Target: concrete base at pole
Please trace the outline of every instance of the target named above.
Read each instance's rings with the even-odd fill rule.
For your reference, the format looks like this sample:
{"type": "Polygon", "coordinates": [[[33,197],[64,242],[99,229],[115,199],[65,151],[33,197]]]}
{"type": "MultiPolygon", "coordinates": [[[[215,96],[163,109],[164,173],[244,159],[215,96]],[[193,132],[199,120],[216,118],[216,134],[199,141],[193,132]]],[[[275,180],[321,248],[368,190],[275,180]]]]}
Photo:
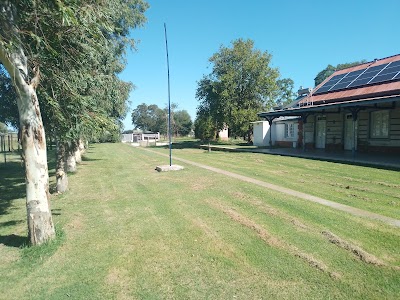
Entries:
{"type": "Polygon", "coordinates": [[[158,172],[177,171],[185,169],[184,168],[183,166],[177,165],[160,165],[162,166],[157,166],[156,169],[158,172]]]}

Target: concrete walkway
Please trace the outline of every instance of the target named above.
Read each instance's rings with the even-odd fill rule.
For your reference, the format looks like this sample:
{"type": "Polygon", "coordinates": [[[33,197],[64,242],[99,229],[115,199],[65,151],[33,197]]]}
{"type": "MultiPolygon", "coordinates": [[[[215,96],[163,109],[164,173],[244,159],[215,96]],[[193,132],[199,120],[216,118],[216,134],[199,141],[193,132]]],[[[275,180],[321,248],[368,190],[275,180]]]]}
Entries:
{"type": "MultiPolygon", "coordinates": [[[[244,152],[260,153],[285,156],[297,157],[343,163],[348,163],[350,164],[367,166],[400,170],[400,155],[393,154],[361,153],[356,153],[353,157],[352,151],[342,151],[330,152],[318,149],[303,151],[302,149],[292,148],[276,148],[272,149],[252,148],[240,148],[225,146],[211,146],[211,149],[215,151],[244,152]]],[[[208,145],[201,145],[201,149],[208,149],[208,145]]]]}
{"type": "MultiPolygon", "coordinates": [[[[367,218],[381,221],[387,224],[400,228],[400,220],[388,217],[356,208],[307,194],[259,180],[238,174],[213,167],[191,161],[174,156],[174,160],[180,161],[185,163],[191,165],[224,175],[246,182],[254,184],[279,192],[303,199],[309,201],[317,203],[342,211],[346,212],[355,216],[367,218]]],[[[169,155],[161,153],[151,150],[147,148],[139,148],[146,151],[166,157],[169,157],[169,155]]]]}

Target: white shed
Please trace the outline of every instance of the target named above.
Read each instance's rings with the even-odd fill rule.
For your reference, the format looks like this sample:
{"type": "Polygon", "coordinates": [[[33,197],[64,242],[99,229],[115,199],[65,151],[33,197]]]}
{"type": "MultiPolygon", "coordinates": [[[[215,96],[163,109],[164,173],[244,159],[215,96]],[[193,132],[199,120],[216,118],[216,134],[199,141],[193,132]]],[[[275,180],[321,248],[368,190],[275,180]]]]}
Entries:
{"type": "Polygon", "coordinates": [[[220,130],[218,134],[220,140],[226,141],[229,140],[228,127],[225,126],[224,129],[220,130]]]}
{"type": "MultiPolygon", "coordinates": [[[[253,145],[256,146],[269,146],[270,144],[270,126],[268,122],[269,121],[259,121],[255,122],[251,122],[253,125],[253,145]]],[[[275,141],[275,134],[273,129],[272,134],[272,145],[274,145],[275,141]]]]}
{"type": "Polygon", "coordinates": [[[270,134],[270,126],[268,121],[262,121],[252,122],[253,126],[253,146],[270,146],[270,135],[272,138],[272,146],[296,148],[298,146],[299,136],[299,117],[279,117],[281,118],[274,119],[272,123],[272,131],[270,134]]]}

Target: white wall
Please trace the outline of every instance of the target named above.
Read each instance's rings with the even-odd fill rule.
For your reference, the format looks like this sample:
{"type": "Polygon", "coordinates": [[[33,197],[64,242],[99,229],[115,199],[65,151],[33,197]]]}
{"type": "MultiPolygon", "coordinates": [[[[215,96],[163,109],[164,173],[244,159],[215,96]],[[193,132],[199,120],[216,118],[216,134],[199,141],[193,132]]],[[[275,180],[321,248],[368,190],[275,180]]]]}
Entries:
{"type": "MultiPolygon", "coordinates": [[[[268,121],[261,121],[257,122],[253,122],[253,145],[258,146],[269,146],[270,136],[270,127],[268,121]]],[[[274,130],[272,130],[272,144],[274,145],[275,141],[275,137],[274,130]]],[[[273,123],[273,127],[275,127],[274,125],[273,123]]]]}
{"type": "Polygon", "coordinates": [[[228,129],[227,127],[225,128],[218,132],[220,133],[218,134],[220,139],[223,140],[228,140],[229,138],[228,133],[228,129]]]}

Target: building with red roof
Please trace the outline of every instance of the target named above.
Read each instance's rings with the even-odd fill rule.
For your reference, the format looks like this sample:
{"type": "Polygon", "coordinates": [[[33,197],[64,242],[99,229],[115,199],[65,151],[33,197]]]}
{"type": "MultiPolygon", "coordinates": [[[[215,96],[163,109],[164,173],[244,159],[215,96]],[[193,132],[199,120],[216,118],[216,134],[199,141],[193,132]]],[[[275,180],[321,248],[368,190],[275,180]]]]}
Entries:
{"type": "Polygon", "coordinates": [[[312,90],[293,107],[289,107],[273,111],[259,113],[259,116],[267,120],[272,126],[274,119],[291,116],[299,116],[297,146],[305,148],[316,148],[330,150],[348,150],[364,152],[383,152],[400,153],[400,54],[337,71],[312,90]]]}

